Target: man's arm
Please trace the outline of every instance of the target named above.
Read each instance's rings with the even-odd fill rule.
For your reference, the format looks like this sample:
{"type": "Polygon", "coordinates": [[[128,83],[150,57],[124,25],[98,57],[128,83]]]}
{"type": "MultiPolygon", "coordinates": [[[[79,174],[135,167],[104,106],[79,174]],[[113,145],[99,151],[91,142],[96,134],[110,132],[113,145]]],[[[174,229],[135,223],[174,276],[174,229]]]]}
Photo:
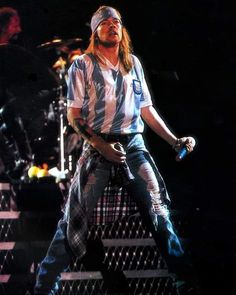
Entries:
{"type": "Polygon", "coordinates": [[[141,109],[141,115],[144,120],[153,131],[162,138],[168,143],[178,152],[180,151],[183,145],[185,145],[187,149],[188,153],[193,151],[194,146],[195,144],[195,140],[191,137],[187,137],[177,138],[170,130],[167,126],[166,124],[157,112],[153,106],[148,106],[141,109]]]}
{"type": "Polygon", "coordinates": [[[86,121],[82,118],[81,113],[81,108],[77,108],[69,107],[67,109],[67,116],[69,123],[76,132],[78,133],[96,149],[101,153],[101,155],[105,157],[107,160],[119,163],[123,162],[125,159],[125,154],[122,152],[114,148],[114,143],[108,143],[105,141],[99,136],[94,133],[91,127],[89,127],[86,121]]]}
{"type": "Polygon", "coordinates": [[[96,140],[96,138],[93,140],[93,137],[96,137],[96,136],[92,130],[81,117],[81,108],[78,108],[68,107],[67,112],[67,118],[70,124],[74,130],[78,133],[86,140],[87,140],[91,145],[93,141],[97,141],[96,140]]]}
{"type": "Polygon", "coordinates": [[[168,143],[172,146],[176,144],[177,138],[170,130],[167,126],[166,124],[154,108],[153,106],[148,106],[141,109],[141,115],[144,120],[151,129],[158,135],[162,138],[168,143]]]}

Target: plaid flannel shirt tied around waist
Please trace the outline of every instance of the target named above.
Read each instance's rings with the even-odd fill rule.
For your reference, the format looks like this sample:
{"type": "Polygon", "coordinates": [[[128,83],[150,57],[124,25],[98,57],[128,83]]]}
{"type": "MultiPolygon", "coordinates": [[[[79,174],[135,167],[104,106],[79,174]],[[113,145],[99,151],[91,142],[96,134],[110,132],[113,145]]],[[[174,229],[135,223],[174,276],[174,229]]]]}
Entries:
{"type": "Polygon", "coordinates": [[[115,222],[116,220],[125,216],[129,216],[138,212],[136,204],[121,185],[122,184],[117,185],[117,181],[113,179],[118,177],[117,172],[116,165],[111,165],[110,178],[108,183],[104,190],[103,194],[98,201],[97,205],[94,209],[92,215],[88,217],[87,214],[86,201],[83,196],[83,190],[88,178],[89,174],[95,170],[99,162],[105,159],[95,150],[89,145],[85,144],[83,152],[78,162],[77,168],[70,187],[69,195],[66,206],[67,230],[67,236],[70,247],[75,255],[80,258],[86,253],[86,244],[88,229],[90,225],[102,225],[115,222]]]}
{"type": "Polygon", "coordinates": [[[67,236],[69,245],[74,254],[80,259],[86,252],[86,242],[88,227],[88,219],[86,213],[86,203],[83,197],[82,191],[86,183],[88,176],[96,167],[102,157],[98,152],[88,146],[89,147],[84,148],[83,152],[79,159],[76,171],[72,180],[67,201],[65,214],[67,219],[67,236]]]}

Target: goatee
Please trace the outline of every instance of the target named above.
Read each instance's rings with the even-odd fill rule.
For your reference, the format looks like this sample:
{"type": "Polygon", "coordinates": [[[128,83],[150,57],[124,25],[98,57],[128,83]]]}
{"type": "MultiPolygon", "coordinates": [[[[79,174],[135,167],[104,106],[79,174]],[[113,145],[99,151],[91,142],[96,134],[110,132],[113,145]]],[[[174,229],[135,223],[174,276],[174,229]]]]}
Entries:
{"type": "Polygon", "coordinates": [[[99,40],[99,43],[103,46],[107,48],[111,48],[116,46],[117,44],[117,42],[113,41],[115,42],[111,41],[103,41],[99,40]]]}

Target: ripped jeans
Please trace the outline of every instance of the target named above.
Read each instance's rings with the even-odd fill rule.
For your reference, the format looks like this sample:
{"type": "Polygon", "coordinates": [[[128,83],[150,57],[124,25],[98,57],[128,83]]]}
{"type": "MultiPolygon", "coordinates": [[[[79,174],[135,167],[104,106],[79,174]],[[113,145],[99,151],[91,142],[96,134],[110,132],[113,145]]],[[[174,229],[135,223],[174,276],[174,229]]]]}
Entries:
{"type": "MultiPolygon", "coordinates": [[[[136,203],[144,223],[150,231],[160,253],[166,262],[169,272],[178,276],[186,272],[186,264],[184,252],[180,242],[173,228],[166,203],[168,202],[168,194],[166,190],[164,182],[144,144],[141,134],[137,134],[131,138],[128,142],[121,142],[126,152],[126,161],[131,171],[136,179],[126,186],[127,191],[136,203]]],[[[46,255],[39,268],[36,280],[35,290],[35,294],[53,294],[58,288],[56,283],[59,282],[61,272],[66,270],[70,261],[71,255],[67,248],[66,225],[65,215],[59,222],[56,232],[46,255]]],[[[98,200],[107,184],[109,179],[112,163],[105,160],[100,162],[93,173],[89,175],[87,182],[83,190],[83,196],[86,201],[88,219],[96,205],[98,200]]]]}

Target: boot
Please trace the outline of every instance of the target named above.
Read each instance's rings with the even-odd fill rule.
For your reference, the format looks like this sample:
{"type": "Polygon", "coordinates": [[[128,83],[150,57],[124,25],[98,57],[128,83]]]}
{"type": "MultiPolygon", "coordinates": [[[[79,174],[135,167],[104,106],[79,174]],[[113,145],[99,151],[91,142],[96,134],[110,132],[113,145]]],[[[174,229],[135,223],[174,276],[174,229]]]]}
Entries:
{"type": "Polygon", "coordinates": [[[176,294],[179,295],[201,295],[201,289],[199,285],[195,282],[181,281],[176,281],[175,285],[176,287],[176,294]]]}

